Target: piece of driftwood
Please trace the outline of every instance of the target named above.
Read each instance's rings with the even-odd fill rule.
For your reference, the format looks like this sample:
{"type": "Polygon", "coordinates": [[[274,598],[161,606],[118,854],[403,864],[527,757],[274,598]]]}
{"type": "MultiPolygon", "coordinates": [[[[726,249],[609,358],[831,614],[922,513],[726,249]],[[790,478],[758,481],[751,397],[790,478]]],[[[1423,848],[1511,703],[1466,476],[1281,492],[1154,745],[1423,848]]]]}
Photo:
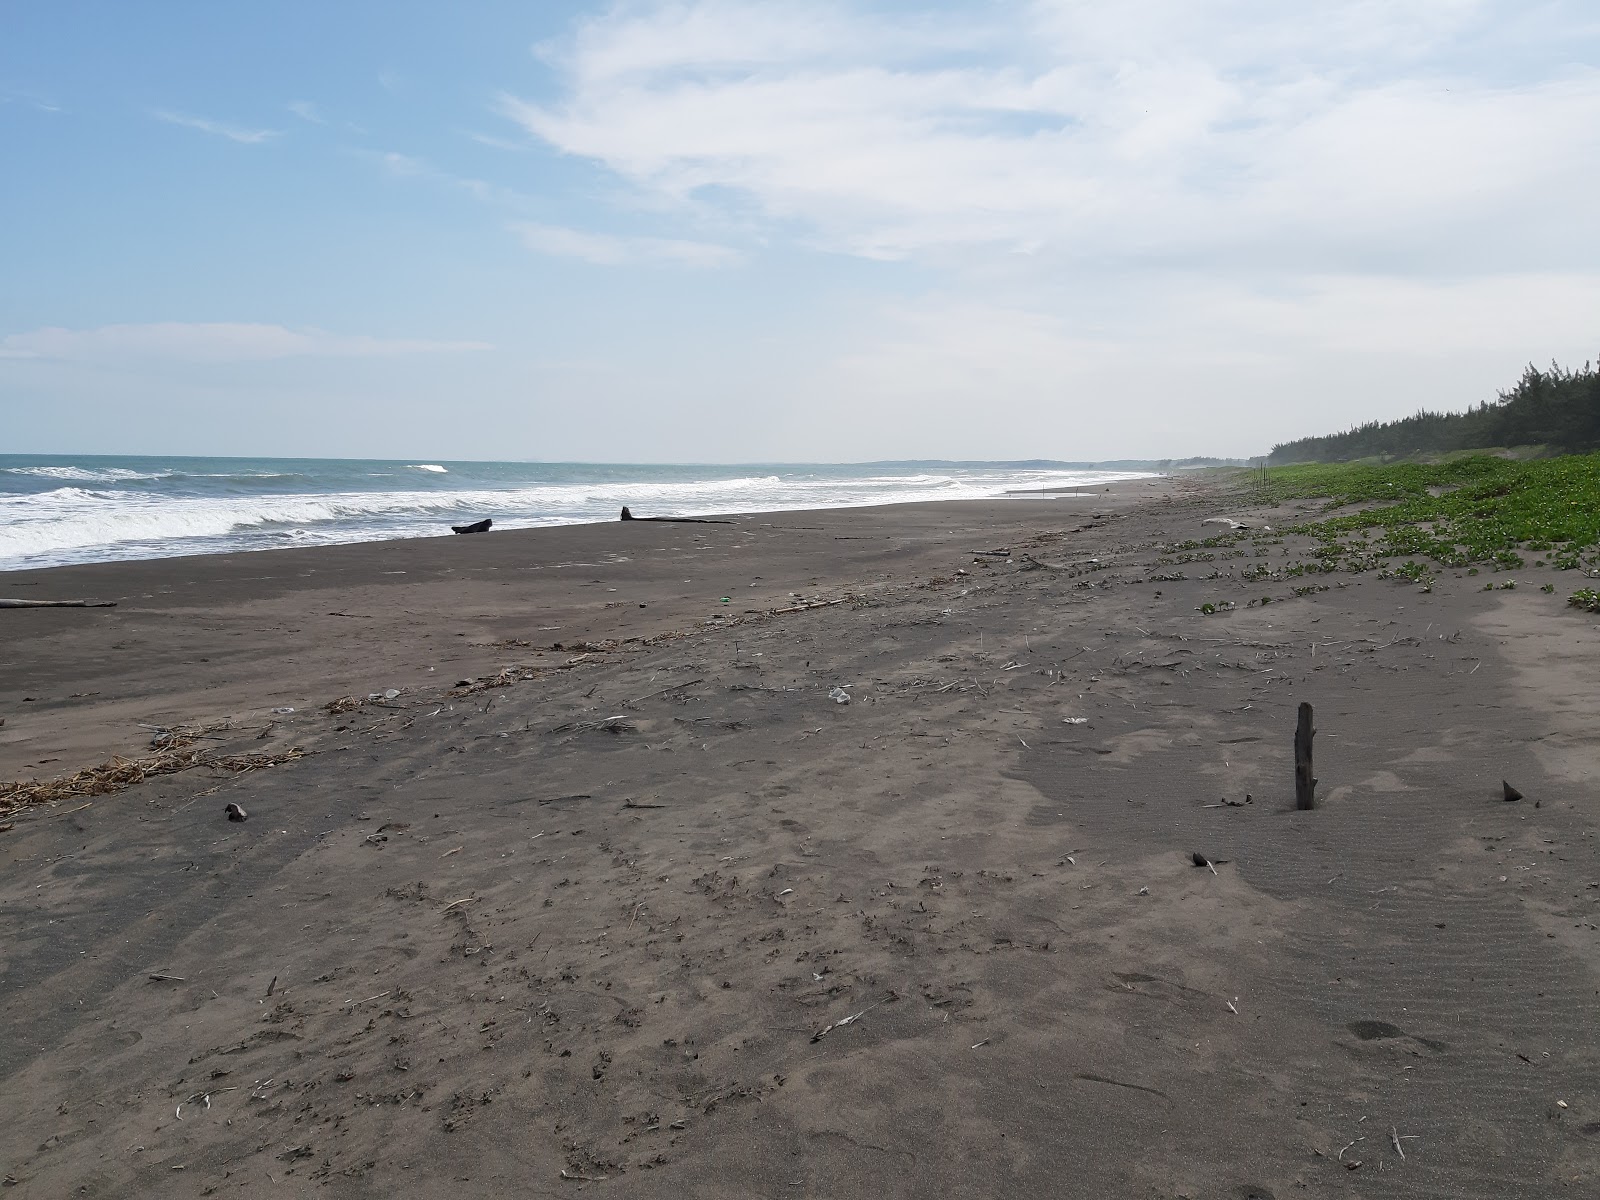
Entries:
{"type": "Polygon", "coordinates": [[[107,608],[116,606],[116,602],[80,600],[36,600],[0,598],[0,609],[47,608],[107,608]]]}
{"type": "Polygon", "coordinates": [[[1315,789],[1317,781],[1312,775],[1312,744],[1315,731],[1313,724],[1313,710],[1311,704],[1302,701],[1298,708],[1298,719],[1294,742],[1296,807],[1300,810],[1312,810],[1315,806],[1315,789]]]}
{"type": "Polygon", "coordinates": [[[463,525],[453,525],[452,529],[455,534],[472,534],[486,532],[492,528],[492,518],[485,518],[474,523],[463,525]]]}
{"type": "Polygon", "coordinates": [[[727,524],[734,523],[730,520],[722,519],[682,517],[636,517],[632,515],[628,506],[623,506],[619,520],[628,521],[645,521],[663,523],[712,523],[727,524]]]}

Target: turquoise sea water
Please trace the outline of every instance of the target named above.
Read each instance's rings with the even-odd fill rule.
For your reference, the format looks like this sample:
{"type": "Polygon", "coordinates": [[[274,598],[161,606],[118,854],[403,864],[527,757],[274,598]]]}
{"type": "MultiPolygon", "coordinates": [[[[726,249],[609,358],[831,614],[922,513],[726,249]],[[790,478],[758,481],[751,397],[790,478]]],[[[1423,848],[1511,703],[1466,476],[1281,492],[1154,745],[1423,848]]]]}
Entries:
{"type": "Polygon", "coordinates": [[[1017,490],[1097,484],[1151,472],[1080,469],[1053,463],[746,464],[729,466],[460,462],[415,463],[359,460],[0,455],[0,569],[450,534],[450,525],[492,516],[498,529],[614,520],[625,503],[638,515],[692,515],[855,506],[898,502],[996,497],[1017,490]]]}

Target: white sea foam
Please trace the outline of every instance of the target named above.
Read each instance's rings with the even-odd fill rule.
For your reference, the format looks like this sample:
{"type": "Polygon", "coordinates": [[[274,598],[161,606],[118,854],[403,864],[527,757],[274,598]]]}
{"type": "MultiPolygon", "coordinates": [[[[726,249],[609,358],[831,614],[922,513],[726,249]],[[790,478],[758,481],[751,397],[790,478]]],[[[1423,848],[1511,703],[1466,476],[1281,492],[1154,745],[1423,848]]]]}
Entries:
{"type": "Polygon", "coordinates": [[[413,469],[442,474],[447,473],[446,468],[440,465],[434,464],[410,464],[413,469]]]}
{"type": "Polygon", "coordinates": [[[0,483],[0,569],[107,560],[448,534],[450,524],[491,516],[499,529],[614,520],[623,504],[641,515],[707,515],[989,497],[1023,489],[1101,483],[1138,473],[982,469],[895,475],[884,473],[850,475],[837,468],[721,478],[682,478],[682,468],[662,471],[672,478],[652,478],[640,467],[638,479],[527,483],[456,488],[188,494],[182,477],[162,489],[116,487],[139,472],[106,477],[118,468],[94,468],[100,487],[63,486],[41,493],[6,493],[0,483]]]}

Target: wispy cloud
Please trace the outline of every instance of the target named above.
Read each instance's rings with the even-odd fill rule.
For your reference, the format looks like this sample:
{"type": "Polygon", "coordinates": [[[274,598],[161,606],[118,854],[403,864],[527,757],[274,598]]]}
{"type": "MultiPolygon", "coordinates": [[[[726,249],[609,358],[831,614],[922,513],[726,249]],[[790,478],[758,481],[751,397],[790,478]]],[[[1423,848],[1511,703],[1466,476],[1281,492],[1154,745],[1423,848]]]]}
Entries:
{"type": "Polygon", "coordinates": [[[120,324],[80,330],[52,327],[0,337],[0,359],[69,361],[164,360],[195,363],[259,361],[297,357],[380,357],[400,355],[478,351],[493,349],[487,342],[383,338],[336,334],[313,328],[295,329],[265,323],[162,323],[120,324]]]}
{"type": "Polygon", "coordinates": [[[577,259],[597,265],[612,266],[641,263],[664,263],[700,268],[724,267],[737,263],[741,256],[732,248],[711,243],[677,239],[599,234],[562,227],[519,221],[510,226],[526,247],[540,254],[577,259]]]}
{"type": "Polygon", "coordinates": [[[465,136],[476,143],[497,149],[513,152],[526,152],[529,147],[527,143],[474,131],[466,131],[465,136]]]}
{"type": "Polygon", "coordinates": [[[616,7],[541,51],[563,84],[553,103],[502,97],[498,110],[548,146],[602,165],[642,194],[762,216],[775,227],[801,227],[828,247],[870,257],[901,258],[1001,249],[1082,261],[1248,263],[1309,272],[1374,262],[1484,271],[1532,258],[1545,267],[1586,239],[1600,155],[1576,152],[1600,126],[1600,73],[1562,47],[1583,6],[1558,0],[1533,11],[1512,0],[1434,0],[1413,4],[1284,5],[1266,0],[1134,0],[1114,7],[1048,0],[956,12],[932,8],[894,23],[838,5],[797,6],[761,0],[698,0],[616,7]],[[1492,71],[1481,69],[1497,39],[1515,34],[1518,54],[1492,71]]]}
{"type": "Polygon", "coordinates": [[[63,107],[52,99],[40,94],[24,89],[0,86],[0,104],[8,104],[15,103],[22,104],[37,111],[54,114],[64,111],[63,107]]]}
{"type": "Polygon", "coordinates": [[[171,124],[196,130],[244,144],[259,144],[280,136],[283,131],[266,129],[248,129],[217,121],[169,110],[153,110],[151,114],[155,119],[171,124]]]}
{"type": "Polygon", "coordinates": [[[479,201],[525,211],[532,202],[530,197],[513,189],[481,179],[453,174],[415,156],[393,151],[381,152],[358,151],[357,153],[381,163],[385,171],[396,178],[423,180],[464,191],[479,201]]]}
{"type": "Polygon", "coordinates": [[[300,100],[291,102],[286,106],[289,112],[306,122],[319,125],[327,125],[328,121],[320,115],[315,105],[309,101],[300,100]]]}

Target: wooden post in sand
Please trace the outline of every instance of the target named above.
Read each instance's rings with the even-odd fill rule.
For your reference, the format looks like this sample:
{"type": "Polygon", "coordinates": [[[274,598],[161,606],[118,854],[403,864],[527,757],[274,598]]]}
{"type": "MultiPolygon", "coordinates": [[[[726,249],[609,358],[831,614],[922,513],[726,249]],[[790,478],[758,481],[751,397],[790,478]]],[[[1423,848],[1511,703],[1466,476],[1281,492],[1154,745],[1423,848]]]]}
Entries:
{"type": "Polygon", "coordinates": [[[1298,709],[1298,721],[1294,741],[1296,806],[1298,810],[1312,810],[1315,806],[1315,792],[1316,780],[1312,774],[1312,740],[1314,736],[1312,704],[1301,702],[1298,709]]]}

